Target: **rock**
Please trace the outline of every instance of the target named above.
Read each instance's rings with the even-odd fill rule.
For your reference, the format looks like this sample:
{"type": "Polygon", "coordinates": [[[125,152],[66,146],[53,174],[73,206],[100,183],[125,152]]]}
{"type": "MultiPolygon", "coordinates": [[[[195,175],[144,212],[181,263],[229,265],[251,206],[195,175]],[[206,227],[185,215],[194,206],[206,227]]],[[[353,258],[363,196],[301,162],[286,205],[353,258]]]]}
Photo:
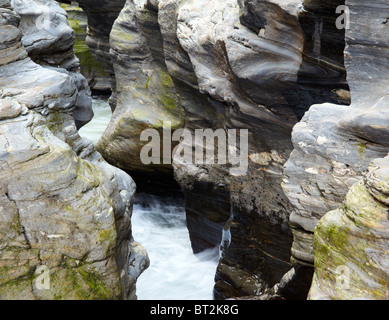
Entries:
{"type": "MultiPolygon", "coordinates": [[[[293,149],[290,139],[293,126],[297,123],[312,104],[325,102],[349,104],[348,90],[343,56],[345,31],[336,29],[334,12],[339,1],[329,1],[324,7],[317,1],[294,1],[287,4],[283,1],[206,1],[200,0],[185,2],[177,0],[159,1],[136,1],[128,0],[113,26],[111,33],[111,53],[116,79],[116,87],[111,98],[111,105],[115,110],[111,121],[97,148],[108,162],[131,173],[139,185],[142,181],[167,182],[173,175],[186,196],[187,221],[194,252],[224,243],[223,254],[217,273],[215,293],[218,298],[264,293],[273,288],[294,265],[290,261],[292,234],[289,224],[289,215],[294,209],[281,188],[283,165],[293,149]],[[184,127],[192,133],[197,129],[249,129],[248,172],[238,177],[229,173],[230,165],[201,165],[192,163],[176,162],[150,166],[141,162],[139,155],[145,143],[139,139],[144,129],[156,129],[160,136],[163,132],[162,121],[171,121],[173,130],[184,127]],[[239,279],[230,275],[236,272],[241,275],[239,279]]],[[[95,10],[92,3],[83,2],[82,6],[86,12],[95,10]]]]}
{"type": "Polygon", "coordinates": [[[94,57],[90,49],[86,43],[87,31],[88,24],[87,17],[83,10],[75,3],[71,4],[72,5],[62,3],[61,8],[65,9],[68,15],[68,21],[69,25],[75,32],[76,39],[73,48],[75,54],[79,60],[80,68],[80,72],[87,80],[92,93],[98,95],[105,94],[109,94],[111,90],[111,75],[94,57]]]}
{"type": "Polygon", "coordinates": [[[32,0],[25,1],[13,0],[12,2],[15,11],[20,17],[20,22],[19,27],[22,32],[22,43],[28,54],[31,59],[38,64],[48,68],[54,68],[61,72],[66,72],[72,77],[77,85],[77,101],[75,105],[75,110],[74,115],[77,128],[80,128],[91,120],[93,116],[91,92],[85,78],[80,76],[77,71],[79,67],[79,60],[74,54],[73,49],[73,45],[75,41],[75,31],[68,26],[66,11],[62,9],[56,1],[43,2],[32,0]]]}
{"type": "MultiPolygon", "coordinates": [[[[200,165],[186,163],[175,159],[173,162],[174,176],[184,193],[186,200],[186,218],[193,251],[197,253],[209,248],[213,248],[219,245],[222,239],[222,230],[230,214],[228,166],[219,165],[200,165]]],[[[221,102],[209,98],[208,92],[200,92],[198,79],[190,52],[186,51],[185,44],[182,40],[185,36],[181,37],[182,28],[180,12],[182,2],[173,0],[159,2],[158,13],[158,20],[163,40],[165,63],[180,96],[180,103],[185,110],[186,118],[185,127],[194,138],[195,130],[207,128],[214,130],[225,127],[225,105],[221,102]]],[[[193,143],[189,148],[196,147],[193,143]]]]}
{"type": "Polygon", "coordinates": [[[329,212],[320,220],[315,229],[315,234],[313,243],[315,260],[315,273],[309,295],[309,299],[354,300],[364,299],[373,300],[387,300],[389,296],[389,253],[388,249],[389,231],[388,201],[389,191],[388,185],[389,169],[389,157],[377,159],[372,162],[364,179],[353,186],[349,191],[342,206],[336,210],[329,212]]]}
{"type": "Polygon", "coordinates": [[[313,269],[309,267],[295,265],[292,269],[288,271],[276,285],[269,290],[268,290],[263,294],[254,296],[236,297],[233,299],[242,300],[305,300],[310,287],[311,282],[313,274],[313,269]]]}
{"type": "MultiPolygon", "coordinates": [[[[322,50],[310,45],[309,35],[322,20],[328,19],[319,35],[327,34],[342,40],[342,33],[334,28],[335,19],[326,11],[312,10],[307,20],[307,11],[299,9],[302,3],[297,1],[289,5],[279,1],[243,1],[240,8],[235,1],[211,2],[197,1],[184,4],[179,8],[177,34],[183,49],[188,53],[198,80],[199,91],[207,94],[215,100],[224,102],[224,110],[220,107],[222,117],[218,117],[226,128],[249,128],[249,146],[248,154],[250,158],[247,174],[225,180],[225,169],[215,166],[210,168],[201,166],[195,170],[192,166],[173,165],[181,185],[197,185],[187,183],[188,176],[195,180],[208,181],[215,186],[223,186],[225,203],[224,208],[230,208],[231,218],[225,228],[229,245],[224,247],[216,278],[215,294],[217,298],[227,298],[231,296],[259,294],[265,292],[275,285],[292,266],[290,259],[290,250],[292,235],[288,225],[292,207],[280,187],[284,163],[291,153],[290,134],[293,126],[314,101],[339,101],[339,97],[332,90],[347,90],[343,62],[344,41],[340,41],[330,50],[322,50]],[[239,280],[230,276],[237,268],[242,272],[239,280]],[[243,287],[245,273],[252,285],[243,287]],[[328,87],[328,83],[332,83],[333,87],[328,87]]],[[[199,203],[199,193],[203,197],[220,193],[210,193],[209,188],[197,191],[194,203],[199,203]]],[[[210,209],[206,205],[197,215],[209,216],[210,209]]],[[[195,192],[188,187],[187,201],[195,192]]],[[[195,229],[209,228],[207,224],[197,225],[195,229]]],[[[337,4],[333,3],[329,6],[335,10],[337,4]]],[[[190,126],[189,120],[185,126],[190,126]]],[[[219,206],[214,211],[219,212],[219,206]]]]}
{"type": "MultiPolygon", "coordinates": [[[[357,0],[301,1],[261,0],[187,1],[174,0],[112,1],[78,1],[88,16],[89,34],[87,41],[98,60],[106,63],[105,69],[116,77],[110,104],[115,111],[110,124],[97,147],[107,161],[131,173],[140,182],[166,183],[173,175],[186,196],[187,223],[194,253],[221,244],[222,254],[216,275],[215,298],[220,299],[256,296],[262,299],[304,299],[307,295],[315,261],[316,271],[310,297],[381,297],[385,293],[380,287],[387,280],[385,260],[374,251],[361,253],[358,257],[369,264],[379,275],[368,284],[366,273],[349,255],[338,256],[335,243],[340,238],[350,243],[343,228],[354,230],[361,247],[376,248],[382,256],[381,238],[377,234],[386,228],[382,215],[386,194],[382,186],[369,187],[375,181],[372,175],[360,182],[373,159],[385,157],[388,153],[386,93],[387,5],[381,0],[367,4],[357,0]],[[231,164],[207,165],[182,161],[151,166],[141,162],[139,155],[146,142],[139,140],[144,129],[156,129],[160,136],[163,132],[163,121],[171,121],[173,130],[185,127],[192,134],[198,129],[249,129],[248,167],[245,175],[230,174],[231,164]],[[357,200],[355,194],[378,213],[376,218],[367,214],[370,237],[353,225],[357,220],[350,209],[357,200]],[[362,279],[351,278],[357,289],[343,294],[332,285],[336,282],[336,269],[344,263],[362,279]],[[350,29],[337,28],[336,8],[345,3],[350,9],[350,29]],[[367,292],[356,292],[366,284],[367,292]],[[338,209],[347,194],[346,205],[338,209]],[[323,274],[328,264],[330,274],[323,274]],[[329,229],[335,233],[327,238],[329,229]],[[100,18],[108,12],[107,20],[100,18]],[[370,288],[379,287],[375,293],[370,288]]],[[[84,144],[63,134],[65,126],[53,129],[57,136],[85,154],[92,154],[84,144]]],[[[25,53],[18,46],[18,30],[8,33],[15,45],[10,54],[21,61],[25,53]]],[[[31,108],[41,103],[36,96],[29,104],[31,108]]],[[[17,27],[10,16],[4,18],[10,26],[17,27]]],[[[141,258],[134,266],[148,265],[141,258]]],[[[380,181],[385,181],[383,170],[380,181]]]]}
{"type": "Polygon", "coordinates": [[[71,69],[76,70],[77,66],[77,59],[74,55],[72,48],[75,39],[74,32],[68,25],[66,12],[62,9],[56,1],[49,1],[45,3],[42,1],[28,0],[24,1],[14,0],[11,1],[15,12],[21,17],[19,27],[23,33],[22,43],[31,58],[37,63],[59,67],[69,70],[71,69]]]}
{"type": "MultiPolygon", "coordinates": [[[[6,299],[135,299],[134,281],[148,264],[143,262],[134,272],[132,265],[135,261],[147,261],[146,252],[140,249],[132,251],[135,243],[131,235],[131,209],[136,186],[133,180],[122,171],[107,164],[95,150],[92,143],[78,135],[73,112],[80,96],[72,73],[64,69],[38,65],[29,58],[22,44],[23,32],[17,28],[19,18],[10,6],[3,6],[0,22],[0,55],[8,54],[7,62],[0,66],[1,95],[0,144],[0,297],[6,299]]],[[[50,48],[56,48],[55,43],[50,43],[50,48]]],[[[48,5],[52,5],[52,1],[46,1],[48,5]]]]}
{"type": "MultiPolygon", "coordinates": [[[[79,5],[86,14],[88,23],[88,30],[85,43],[89,48],[93,56],[98,62],[104,71],[105,75],[110,78],[111,82],[110,87],[113,92],[115,89],[115,82],[114,71],[110,53],[110,34],[112,27],[120,12],[124,6],[125,0],[78,0],[79,5]]],[[[116,100],[112,99],[111,104],[113,108],[116,104],[116,100]]]]}
{"type": "Polygon", "coordinates": [[[7,23],[14,23],[14,21],[9,22],[5,20],[10,16],[9,10],[2,9],[2,17],[3,23],[0,36],[7,45],[5,47],[4,43],[1,48],[2,53],[1,56],[1,66],[5,65],[11,62],[24,59],[27,57],[27,53],[22,47],[20,41],[22,35],[20,31],[17,27],[17,25],[9,24],[7,23]]]}
{"type": "Polygon", "coordinates": [[[22,112],[23,109],[20,104],[19,104],[14,101],[5,100],[1,100],[0,105],[0,120],[4,120],[11,119],[18,117],[22,112]]]}
{"type": "Polygon", "coordinates": [[[388,152],[387,138],[388,134],[387,127],[383,123],[387,117],[384,105],[386,100],[384,93],[386,91],[385,82],[387,71],[385,60],[387,55],[387,30],[384,24],[380,24],[384,20],[386,4],[381,1],[376,1],[371,4],[372,11],[360,8],[360,1],[345,1],[350,10],[350,27],[346,32],[345,65],[347,69],[347,78],[351,93],[352,104],[348,107],[328,103],[312,106],[300,122],[293,130],[292,138],[294,150],[285,166],[283,188],[295,209],[290,218],[290,222],[294,235],[292,250],[292,257],[303,264],[313,264],[314,258],[312,249],[313,233],[317,223],[326,213],[339,207],[350,188],[359,181],[372,160],[386,156],[388,152]],[[375,35],[372,39],[365,35],[373,30],[375,35]],[[370,15],[374,18],[374,24],[367,24],[370,15]]]}
{"type": "MultiPolygon", "coordinates": [[[[373,159],[382,158],[388,154],[388,136],[386,110],[386,37],[386,4],[381,0],[362,6],[359,0],[301,1],[261,0],[187,1],[174,0],[158,1],[138,1],[128,0],[111,30],[114,14],[125,2],[103,2],[79,1],[89,18],[91,48],[109,65],[112,57],[116,82],[110,104],[115,111],[111,123],[97,147],[110,163],[136,175],[138,181],[167,180],[173,173],[186,197],[187,222],[194,252],[221,244],[222,254],[216,276],[215,299],[255,295],[263,299],[304,299],[307,295],[315,259],[313,250],[314,230],[319,220],[329,211],[334,212],[321,223],[315,240],[319,262],[310,296],[337,297],[337,292],[319,281],[326,264],[321,248],[331,245],[330,254],[336,255],[333,243],[322,234],[331,226],[340,237],[344,236],[343,225],[331,225],[342,220],[352,227],[346,208],[336,210],[351,187],[350,200],[357,192],[376,209],[366,192],[361,191],[362,185],[356,185],[373,159]],[[205,165],[181,161],[152,166],[140,162],[139,155],[144,143],[140,141],[140,133],[145,129],[155,129],[162,135],[164,120],[173,122],[173,129],[185,127],[193,134],[196,129],[249,129],[248,172],[242,175],[230,174],[231,163],[219,165],[205,165]],[[345,4],[350,7],[350,30],[337,28],[336,7],[345,4]],[[110,12],[106,25],[97,23],[103,9],[110,12]],[[109,50],[107,36],[111,32],[111,57],[107,54],[109,50]]],[[[331,272],[349,257],[345,256],[342,261],[329,261],[331,272]]],[[[363,246],[374,247],[375,239],[361,240],[363,246]]],[[[385,266],[376,269],[386,282],[385,266]]],[[[367,253],[360,258],[366,260],[377,255],[367,253]]],[[[373,194],[384,201],[380,189],[373,194]]],[[[358,265],[355,272],[364,276],[358,265]]],[[[329,284],[335,281],[332,273],[329,284]]],[[[354,279],[357,286],[363,285],[354,279]]]]}
{"type": "Polygon", "coordinates": [[[166,164],[161,159],[160,164],[146,166],[140,158],[141,151],[147,142],[141,141],[141,133],[147,129],[156,129],[162,138],[164,122],[169,122],[172,130],[183,127],[185,119],[184,111],[179,102],[179,96],[171,77],[167,71],[166,67],[159,57],[163,56],[161,34],[155,31],[158,27],[157,20],[157,13],[142,4],[139,9],[132,1],[127,1],[113,27],[111,34],[111,49],[116,79],[116,92],[117,104],[110,123],[98,144],[97,148],[108,162],[135,175],[140,172],[154,176],[153,180],[157,180],[156,175],[161,174],[164,181],[168,176],[172,177],[172,169],[171,164],[166,164]]]}

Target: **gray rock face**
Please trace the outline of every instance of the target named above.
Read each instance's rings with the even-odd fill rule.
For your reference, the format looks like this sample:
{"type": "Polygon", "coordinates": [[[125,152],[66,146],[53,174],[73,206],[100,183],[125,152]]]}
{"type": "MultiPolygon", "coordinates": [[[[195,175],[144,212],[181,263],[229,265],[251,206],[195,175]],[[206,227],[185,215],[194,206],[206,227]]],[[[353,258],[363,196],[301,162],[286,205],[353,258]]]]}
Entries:
{"type": "Polygon", "coordinates": [[[85,78],[80,75],[77,71],[79,67],[79,59],[74,55],[73,46],[75,39],[75,32],[68,26],[66,12],[62,9],[56,1],[36,1],[30,0],[26,1],[14,0],[10,2],[14,6],[14,10],[20,17],[20,22],[19,27],[23,33],[22,42],[24,47],[33,61],[43,66],[48,67],[61,68],[73,78],[77,88],[77,99],[73,115],[78,128],[89,122],[93,118],[92,101],[90,90],[85,78]]]}
{"type": "MultiPolygon", "coordinates": [[[[308,289],[307,283],[312,276],[314,259],[313,244],[315,227],[324,214],[339,207],[350,188],[360,181],[372,160],[386,156],[388,152],[386,108],[386,19],[387,5],[381,0],[376,0],[367,7],[359,0],[302,1],[260,0],[187,1],[181,0],[127,0],[111,31],[111,53],[117,84],[111,103],[116,108],[111,122],[97,148],[111,164],[144,177],[149,174],[166,178],[173,172],[186,197],[187,221],[194,252],[222,244],[223,253],[216,274],[215,297],[221,299],[236,296],[261,295],[263,299],[305,297],[308,289]],[[249,129],[248,168],[246,175],[229,174],[230,165],[204,165],[182,161],[153,166],[144,165],[139,159],[140,149],[146,144],[140,141],[140,133],[145,129],[156,129],[161,134],[163,120],[173,122],[173,129],[185,127],[192,133],[197,129],[249,129]],[[336,7],[347,4],[351,13],[350,30],[336,28],[336,7]]],[[[318,231],[317,245],[319,264],[315,274],[316,280],[325,267],[325,257],[319,255],[327,239],[318,231]]],[[[337,293],[317,283],[312,287],[310,296],[336,297],[337,293]]],[[[324,219],[322,231],[332,227],[331,222],[324,219]]],[[[93,10],[93,3],[85,3],[86,10],[93,10]]],[[[332,270],[340,262],[330,260],[332,270]]],[[[385,282],[386,273],[380,271],[385,282]]]]}
{"type": "Polygon", "coordinates": [[[384,20],[386,4],[379,1],[375,2],[372,10],[367,11],[361,7],[359,1],[350,1],[346,2],[350,9],[350,29],[346,31],[345,63],[347,70],[347,77],[351,92],[352,103],[349,107],[331,104],[314,105],[294,129],[292,139],[295,148],[285,167],[283,188],[295,209],[290,219],[294,237],[292,251],[293,257],[304,263],[313,263],[314,259],[312,249],[313,233],[318,220],[326,213],[337,208],[343,200],[351,186],[362,178],[362,174],[373,159],[384,157],[388,151],[387,139],[388,129],[385,124],[386,114],[384,89],[387,69],[386,62],[387,30],[382,22],[384,20]],[[365,23],[370,14],[375,17],[372,24],[365,23]],[[365,37],[374,29],[375,37],[365,37]]]}
{"type": "MultiPolygon", "coordinates": [[[[56,16],[58,6],[52,1],[36,1],[28,8],[19,7],[15,12],[9,2],[1,5],[0,28],[0,54],[1,58],[0,73],[0,182],[0,298],[6,299],[135,299],[135,280],[147,265],[147,254],[133,240],[131,234],[131,206],[136,187],[132,179],[122,171],[107,164],[95,150],[92,143],[78,135],[73,115],[80,98],[79,90],[82,79],[76,73],[48,65],[49,55],[42,55],[43,66],[34,62],[28,55],[34,51],[34,60],[40,61],[39,52],[45,52],[45,47],[55,50],[63,45],[42,37],[42,47],[34,48],[31,42],[30,52],[25,49],[23,27],[36,25],[41,12],[31,10],[37,8],[47,10],[49,16],[56,16]],[[48,276],[43,284],[39,272],[43,267],[48,276]]],[[[62,39],[59,34],[54,34],[56,41],[62,39]]]]}
{"type": "Polygon", "coordinates": [[[344,33],[334,27],[336,17],[332,14],[339,2],[333,1],[322,7],[317,0],[306,3],[295,1],[287,4],[283,1],[138,1],[128,0],[115,23],[111,33],[111,54],[116,75],[117,87],[112,99],[117,105],[111,122],[97,148],[109,162],[129,172],[138,172],[144,176],[152,172],[153,176],[171,174],[172,165],[147,166],[140,162],[139,154],[145,143],[140,141],[140,133],[145,129],[152,128],[162,132],[161,121],[171,121],[174,129],[184,127],[192,131],[200,128],[249,129],[249,165],[247,175],[235,176],[229,175],[230,164],[210,166],[175,162],[173,166],[175,177],[186,195],[188,224],[194,252],[218,245],[226,235],[223,255],[217,273],[216,296],[220,298],[241,295],[259,294],[274,286],[292,266],[290,259],[292,234],[288,224],[292,206],[281,188],[283,165],[293,148],[290,138],[293,127],[312,104],[321,102],[348,103],[347,95],[340,94],[348,91],[343,63],[344,33]],[[330,48],[326,45],[331,39],[335,39],[330,48]]]}
{"type": "MultiPolygon", "coordinates": [[[[334,138],[341,141],[344,154],[334,152],[330,159],[337,156],[340,162],[354,169],[345,176],[359,178],[360,181],[352,186],[340,207],[325,214],[316,226],[313,243],[315,263],[315,274],[309,297],[315,299],[389,299],[388,256],[387,245],[388,241],[387,186],[388,173],[387,169],[388,133],[386,103],[387,59],[388,31],[385,25],[388,6],[386,2],[373,0],[368,11],[364,8],[362,2],[352,0],[346,2],[350,9],[350,29],[346,31],[347,48],[345,55],[353,105],[337,114],[338,121],[334,121],[338,134],[334,138]],[[374,31],[374,37],[366,37],[374,31]],[[365,23],[368,19],[371,23],[365,23]]],[[[337,191],[342,186],[336,186],[337,191]]],[[[344,188],[340,193],[348,190],[344,188]]]]}
{"type": "Polygon", "coordinates": [[[68,21],[69,25],[75,32],[75,42],[73,46],[73,51],[79,60],[80,72],[87,80],[92,93],[98,95],[107,95],[111,90],[112,79],[111,78],[112,75],[104,69],[103,65],[96,60],[92,54],[91,50],[86,43],[88,24],[88,19],[85,13],[76,2],[72,2],[71,4],[61,3],[61,7],[65,10],[68,16],[68,21]]]}
{"type": "MultiPolygon", "coordinates": [[[[93,55],[101,65],[104,70],[106,75],[111,78],[111,84],[113,91],[115,88],[115,80],[113,67],[110,54],[110,33],[114,22],[117,18],[125,3],[125,0],[112,0],[108,1],[104,0],[82,0],[77,1],[86,14],[88,22],[88,30],[86,39],[86,43],[90,49],[93,55]]],[[[113,107],[116,103],[115,101],[112,103],[113,107]]]]}
{"type": "Polygon", "coordinates": [[[162,136],[164,122],[170,122],[172,130],[183,127],[185,119],[184,111],[179,102],[178,93],[162,59],[163,55],[162,40],[161,35],[158,31],[158,18],[156,8],[131,1],[127,1],[113,27],[111,34],[111,52],[116,78],[116,91],[114,95],[117,104],[110,123],[102,138],[96,147],[110,163],[129,172],[159,173],[163,176],[172,176],[172,166],[164,163],[148,166],[144,165],[140,158],[141,150],[148,143],[141,140],[141,132],[146,129],[157,129],[162,136]]]}
{"type": "Polygon", "coordinates": [[[329,212],[320,220],[315,229],[314,243],[315,273],[309,295],[310,299],[350,300],[354,299],[389,300],[389,257],[388,244],[389,234],[388,211],[388,181],[389,157],[381,159],[377,159],[372,162],[363,181],[355,184],[349,191],[342,205],[339,209],[329,212]]]}
{"type": "Polygon", "coordinates": [[[22,43],[31,58],[38,63],[57,67],[60,66],[65,69],[71,69],[76,70],[77,66],[77,60],[73,53],[72,47],[75,39],[73,30],[67,25],[66,14],[56,1],[35,1],[31,0],[23,1],[14,0],[10,2],[12,3],[15,12],[21,17],[19,27],[23,33],[22,43]]]}
{"type": "MultiPolygon", "coordinates": [[[[249,166],[247,175],[226,179],[222,168],[206,168],[207,175],[204,170],[179,167],[180,177],[192,176],[195,181],[206,181],[225,190],[224,199],[229,199],[223,208],[231,208],[232,215],[225,227],[226,243],[217,273],[215,291],[216,297],[224,297],[263,293],[280,280],[291,267],[290,259],[291,234],[288,224],[291,206],[280,187],[283,165],[291,152],[290,132],[302,113],[315,101],[339,101],[339,97],[333,91],[343,88],[347,89],[342,53],[344,45],[341,40],[332,50],[323,50],[312,45],[309,35],[322,20],[327,20],[319,33],[342,40],[342,33],[331,26],[335,19],[326,11],[315,8],[302,8],[302,2],[295,2],[287,5],[283,2],[271,1],[244,1],[239,8],[235,1],[210,2],[183,3],[178,12],[178,37],[182,46],[191,58],[197,78],[200,92],[206,93],[215,100],[224,102],[224,125],[228,128],[249,128],[249,166]]],[[[197,194],[210,195],[209,188],[197,190],[197,194]]],[[[211,209],[199,210],[197,205],[197,212],[207,212],[211,209]]],[[[218,212],[220,205],[211,208],[218,212]]],[[[330,7],[335,8],[335,2],[330,7]]]]}

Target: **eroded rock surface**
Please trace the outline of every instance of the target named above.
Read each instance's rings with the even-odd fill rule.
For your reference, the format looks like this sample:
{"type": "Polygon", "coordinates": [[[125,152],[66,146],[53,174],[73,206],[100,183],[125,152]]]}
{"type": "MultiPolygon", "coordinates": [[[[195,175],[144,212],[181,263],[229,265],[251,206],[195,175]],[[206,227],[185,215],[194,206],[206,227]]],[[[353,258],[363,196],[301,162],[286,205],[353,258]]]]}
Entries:
{"type": "MultiPolygon", "coordinates": [[[[388,152],[388,133],[386,104],[387,76],[387,4],[379,0],[367,5],[359,0],[330,0],[326,1],[236,0],[211,1],[201,0],[127,0],[111,31],[111,55],[117,83],[111,102],[115,110],[111,123],[97,147],[109,162],[129,172],[137,172],[140,178],[158,177],[163,180],[173,173],[186,197],[187,223],[195,253],[220,244],[223,251],[216,275],[215,298],[259,295],[264,299],[303,299],[307,294],[314,263],[313,243],[315,226],[326,213],[339,207],[350,188],[360,181],[372,160],[386,156],[388,152]],[[163,121],[172,122],[172,130],[185,127],[192,133],[197,129],[249,129],[248,171],[241,175],[230,174],[231,165],[206,165],[179,161],[151,166],[141,162],[139,156],[145,142],[139,140],[143,129],[155,129],[163,134],[163,121]],[[336,7],[346,4],[350,9],[350,30],[338,29],[336,7]]],[[[336,295],[321,284],[311,294],[336,295]]],[[[324,246],[325,237],[318,232],[318,246],[324,246]]],[[[348,215],[342,209],[337,211],[337,219],[348,215]]],[[[84,3],[88,10],[93,10],[93,3],[84,3]]],[[[329,221],[323,220],[324,231],[329,221]]],[[[319,265],[316,274],[325,268],[319,265]]]]}
{"type": "Polygon", "coordinates": [[[384,124],[387,118],[386,104],[387,52],[388,31],[384,23],[387,5],[381,1],[375,1],[370,10],[366,11],[361,1],[345,1],[350,10],[350,27],[346,32],[345,64],[347,69],[347,77],[351,92],[352,104],[348,106],[329,104],[314,105],[294,129],[292,138],[294,149],[285,167],[283,188],[295,209],[291,216],[290,221],[294,236],[292,251],[293,257],[303,263],[313,264],[314,260],[312,245],[314,228],[321,217],[329,211],[337,208],[342,202],[348,191],[354,184],[362,179],[362,175],[373,159],[386,156],[388,149],[388,127],[384,124]],[[371,23],[365,23],[371,14],[373,18],[371,23]],[[374,31],[374,38],[365,35],[374,31]]]}
{"type": "Polygon", "coordinates": [[[111,89],[114,90],[115,86],[115,82],[114,71],[110,54],[110,33],[113,25],[124,5],[125,0],[79,0],[78,3],[87,16],[88,26],[87,34],[85,42],[91,51],[94,58],[96,59],[103,69],[106,77],[111,79],[111,89]]]}
{"type": "Polygon", "coordinates": [[[107,161],[116,166],[134,174],[141,173],[145,175],[149,174],[155,182],[159,173],[163,178],[172,177],[172,169],[171,164],[164,163],[160,160],[161,164],[151,165],[145,165],[140,157],[141,151],[148,141],[141,141],[141,133],[147,129],[157,129],[161,139],[161,150],[159,159],[163,159],[162,140],[164,122],[169,123],[172,131],[184,126],[185,116],[184,110],[178,102],[180,98],[172,79],[165,66],[161,35],[159,30],[157,8],[151,4],[127,1],[113,27],[110,38],[111,44],[111,52],[116,78],[116,90],[114,94],[116,105],[111,121],[97,147],[107,161]]]}
{"type": "Polygon", "coordinates": [[[377,159],[372,162],[364,179],[352,187],[348,193],[342,206],[338,209],[327,213],[319,222],[316,227],[313,245],[315,260],[315,273],[309,295],[310,299],[350,300],[354,299],[389,300],[389,252],[388,248],[389,234],[388,199],[389,191],[388,187],[389,175],[389,157],[377,159]]]}
{"type": "Polygon", "coordinates": [[[113,81],[112,80],[112,71],[108,70],[98,61],[94,57],[91,50],[87,44],[86,41],[88,30],[88,17],[78,4],[75,2],[71,4],[65,3],[61,3],[61,7],[67,12],[68,18],[67,18],[69,25],[75,32],[76,39],[72,49],[79,60],[80,69],[80,73],[87,79],[89,87],[94,95],[106,95],[110,93],[113,81]]]}
{"type": "MultiPolygon", "coordinates": [[[[21,5],[25,2],[16,1],[14,9],[8,1],[2,1],[0,9],[0,88],[0,182],[0,298],[6,299],[135,299],[135,280],[147,265],[147,255],[131,237],[131,207],[136,187],[132,179],[122,171],[107,164],[95,150],[92,143],[78,135],[73,114],[77,108],[80,97],[79,85],[86,80],[74,71],[52,65],[57,60],[55,53],[63,44],[60,39],[74,38],[73,30],[67,28],[66,17],[55,1],[29,1],[26,9],[21,5]],[[23,45],[28,42],[28,37],[24,38],[24,28],[39,26],[39,31],[51,26],[52,19],[48,25],[38,25],[42,15],[59,18],[57,28],[52,36],[31,42],[28,52],[23,45]],[[39,271],[43,267],[49,275],[49,282],[45,281],[43,289],[39,271]],[[46,53],[46,49],[54,53],[53,62],[46,53]]],[[[45,30],[42,35],[52,32],[45,30]]]]}
{"type": "Polygon", "coordinates": [[[130,172],[139,172],[144,176],[152,172],[154,176],[171,174],[172,168],[170,164],[151,166],[143,164],[138,157],[145,142],[140,142],[140,134],[144,129],[153,128],[162,133],[164,120],[173,123],[172,130],[184,127],[192,131],[199,129],[249,129],[249,164],[247,174],[235,176],[229,174],[230,164],[210,166],[179,162],[173,164],[175,178],[186,195],[188,224],[194,252],[218,245],[223,240],[223,255],[217,273],[216,296],[220,298],[241,295],[261,294],[274,286],[293,265],[290,261],[292,234],[288,224],[292,207],[281,188],[283,166],[293,148],[290,138],[293,127],[312,104],[321,102],[348,103],[345,71],[343,63],[344,31],[336,29],[333,12],[340,1],[329,1],[325,7],[315,2],[294,1],[287,4],[283,1],[138,1],[128,0],[113,27],[111,34],[111,54],[118,86],[111,100],[116,106],[112,120],[97,147],[110,163],[130,172]],[[331,39],[335,39],[330,48],[326,45],[331,39]]]}
{"type": "Polygon", "coordinates": [[[75,41],[75,33],[69,26],[67,22],[67,14],[59,5],[56,1],[36,1],[30,0],[26,1],[14,0],[11,3],[15,11],[20,17],[19,27],[22,32],[22,43],[30,58],[35,62],[45,67],[59,69],[72,77],[77,87],[77,99],[73,114],[77,127],[79,128],[90,121],[93,116],[91,92],[86,79],[77,72],[79,67],[79,60],[75,55],[73,51],[73,45],[75,41]]]}

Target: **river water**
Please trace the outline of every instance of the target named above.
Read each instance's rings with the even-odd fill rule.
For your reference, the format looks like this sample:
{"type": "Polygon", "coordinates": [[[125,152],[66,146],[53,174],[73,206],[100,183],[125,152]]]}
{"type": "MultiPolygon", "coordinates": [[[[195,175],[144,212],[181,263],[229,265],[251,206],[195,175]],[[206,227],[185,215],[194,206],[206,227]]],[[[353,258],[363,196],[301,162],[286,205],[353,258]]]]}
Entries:
{"type": "MultiPolygon", "coordinates": [[[[212,300],[213,294],[214,278],[219,256],[218,249],[210,250],[194,255],[192,251],[185,219],[185,204],[183,199],[178,197],[162,197],[146,194],[137,194],[133,209],[132,224],[132,231],[134,239],[145,247],[149,255],[150,261],[150,266],[139,278],[137,282],[137,295],[139,300],[212,300]]],[[[94,98],[93,102],[94,118],[89,124],[80,129],[80,135],[90,139],[94,144],[98,141],[108,124],[111,116],[111,111],[106,99],[100,98],[94,98]]]]}

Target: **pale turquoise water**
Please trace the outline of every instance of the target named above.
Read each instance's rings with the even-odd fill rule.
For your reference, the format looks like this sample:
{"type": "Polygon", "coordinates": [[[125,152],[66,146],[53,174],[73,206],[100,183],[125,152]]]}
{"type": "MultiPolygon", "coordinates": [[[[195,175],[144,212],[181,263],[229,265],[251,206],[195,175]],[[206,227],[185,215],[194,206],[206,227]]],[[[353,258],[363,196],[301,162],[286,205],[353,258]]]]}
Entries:
{"type": "Polygon", "coordinates": [[[91,122],[87,124],[79,130],[80,135],[85,137],[91,140],[96,145],[109,123],[112,115],[111,109],[108,103],[108,98],[97,97],[93,99],[93,105],[94,117],[91,122]]]}

